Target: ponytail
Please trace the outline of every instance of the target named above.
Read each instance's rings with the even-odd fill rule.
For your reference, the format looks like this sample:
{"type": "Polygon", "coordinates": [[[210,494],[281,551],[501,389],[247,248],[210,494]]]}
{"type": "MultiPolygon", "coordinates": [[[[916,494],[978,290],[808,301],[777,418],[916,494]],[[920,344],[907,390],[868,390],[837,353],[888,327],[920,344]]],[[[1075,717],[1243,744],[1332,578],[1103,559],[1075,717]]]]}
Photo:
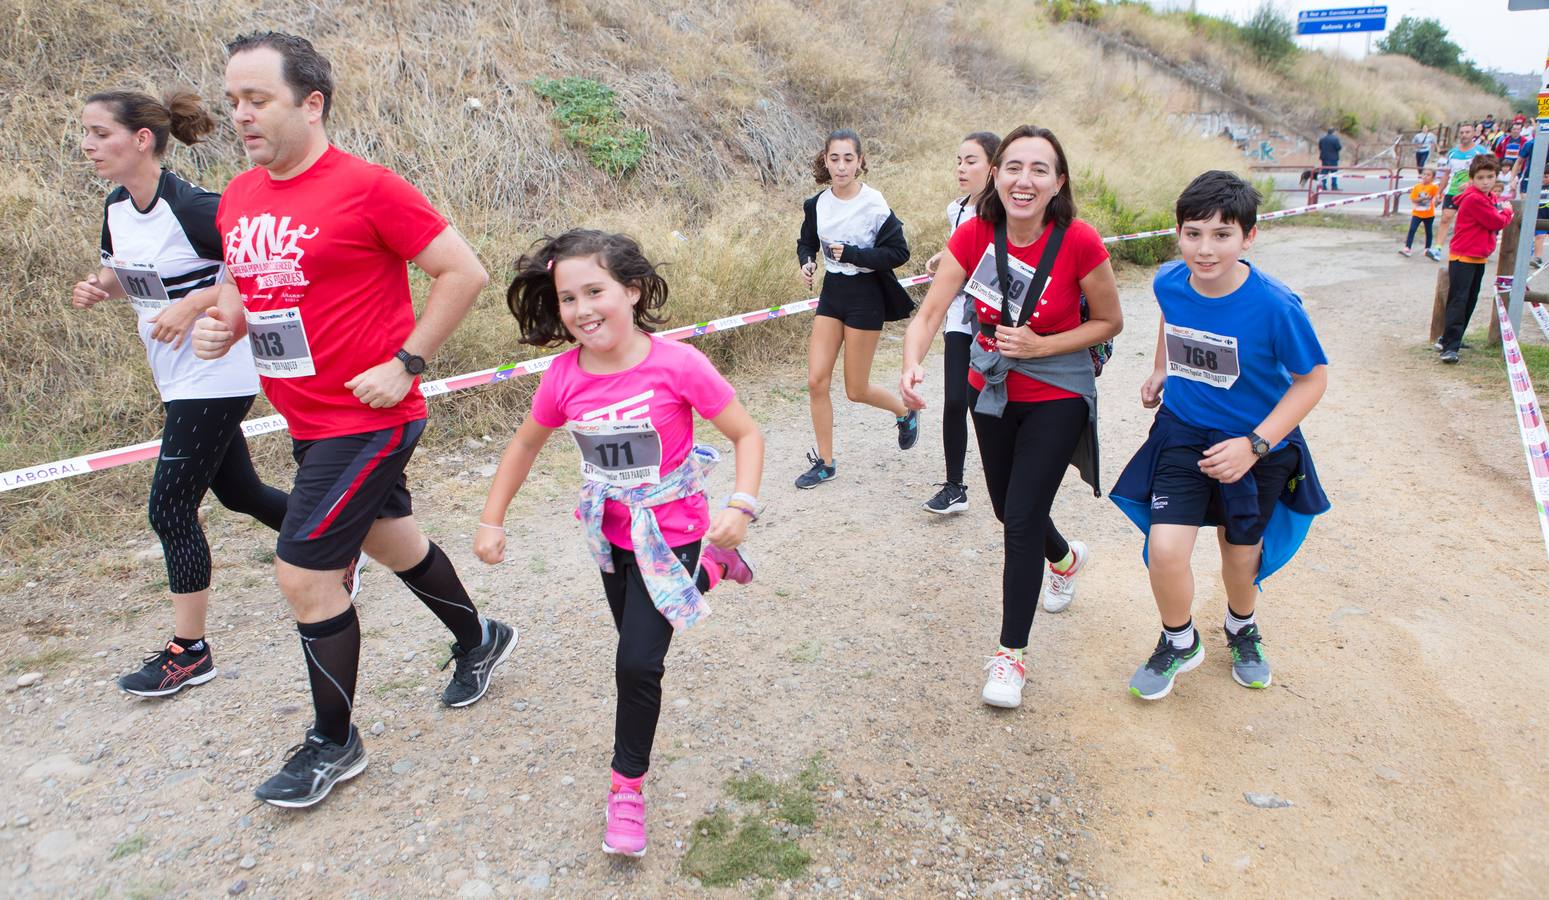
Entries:
{"type": "Polygon", "coordinates": [[[98,103],[108,107],[118,123],[133,133],[145,129],[154,135],[154,154],[159,158],[165,155],[170,135],[188,146],[201,141],[215,130],[217,123],[200,96],[189,90],[177,89],[167,92],[160,101],[143,92],[119,90],[95,93],[86,98],[86,104],[98,103]]]}

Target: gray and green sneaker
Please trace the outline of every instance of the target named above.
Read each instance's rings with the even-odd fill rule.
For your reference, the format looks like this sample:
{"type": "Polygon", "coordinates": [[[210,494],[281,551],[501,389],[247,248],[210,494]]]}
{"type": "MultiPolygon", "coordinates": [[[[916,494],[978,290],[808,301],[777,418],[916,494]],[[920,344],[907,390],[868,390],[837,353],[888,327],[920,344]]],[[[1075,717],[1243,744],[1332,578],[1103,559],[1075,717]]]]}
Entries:
{"type": "Polygon", "coordinates": [[[1164,632],[1153,653],[1146,663],[1136,670],[1129,683],[1130,694],[1144,700],[1159,700],[1171,692],[1177,674],[1197,668],[1204,658],[1202,641],[1196,628],[1194,644],[1188,650],[1177,650],[1164,632]]]}
{"type": "Polygon", "coordinates": [[[1272,676],[1270,667],[1262,652],[1261,645],[1262,638],[1256,623],[1244,626],[1236,636],[1227,630],[1227,639],[1232,659],[1232,676],[1237,683],[1249,688],[1262,689],[1270,686],[1272,676]]]}

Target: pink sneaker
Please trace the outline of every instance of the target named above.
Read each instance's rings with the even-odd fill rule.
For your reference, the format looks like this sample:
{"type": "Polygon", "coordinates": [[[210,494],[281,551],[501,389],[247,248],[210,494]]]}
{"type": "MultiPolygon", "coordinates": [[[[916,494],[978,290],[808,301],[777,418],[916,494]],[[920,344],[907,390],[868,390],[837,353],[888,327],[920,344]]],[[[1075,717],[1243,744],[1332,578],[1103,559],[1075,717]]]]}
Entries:
{"type": "Polygon", "coordinates": [[[644,857],[646,850],[645,803],[641,793],[624,788],[614,787],[609,792],[606,809],[606,825],[603,847],[604,852],[637,858],[644,857]]]}
{"type": "Polygon", "coordinates": [[[710,543],[703,552],[703,557],[711,563],[722,565],[725,569],[724,577],[742,585],[750,583],[754,576],[753,568],[740,548],[725,550],[710,543]]]}

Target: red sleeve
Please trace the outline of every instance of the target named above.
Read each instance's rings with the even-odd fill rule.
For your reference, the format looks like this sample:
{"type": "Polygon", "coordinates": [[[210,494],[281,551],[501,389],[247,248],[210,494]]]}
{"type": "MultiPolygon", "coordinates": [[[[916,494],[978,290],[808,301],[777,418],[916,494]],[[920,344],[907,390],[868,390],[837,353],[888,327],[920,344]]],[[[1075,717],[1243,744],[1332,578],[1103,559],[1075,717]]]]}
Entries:
{"type": "Polygon", "coordinates": [[[703,418],[709,420],[720,414],[735,396],[735,390],[702,352],[688,344],[678,344],[689,352],[684,354],[679,382],[681,393],[695,411],[703,418]]]}
{"type": "Polygon", "coordinates": [[[404,260],[409,260],[420,254],[436,236],[446,228],[448,223],[416,188],[400,176],[383,167],[367,207],[371,225],[384,245],[404,260]]]}
{"type": "Polygon", "coordinates": [[[990,240],[991,226],[976,216],[958,227],[947,241],[947,249],[965,272],[972,273],[990,240]]]}
{"type": "Polygon", "coordinates": [[[1075,268],[1077,280],[1083,279],[1111,256],[1095,228],[1083,220],[1078,219],[1073,222],[1062,249],[1073,244],[1075,268]]]}

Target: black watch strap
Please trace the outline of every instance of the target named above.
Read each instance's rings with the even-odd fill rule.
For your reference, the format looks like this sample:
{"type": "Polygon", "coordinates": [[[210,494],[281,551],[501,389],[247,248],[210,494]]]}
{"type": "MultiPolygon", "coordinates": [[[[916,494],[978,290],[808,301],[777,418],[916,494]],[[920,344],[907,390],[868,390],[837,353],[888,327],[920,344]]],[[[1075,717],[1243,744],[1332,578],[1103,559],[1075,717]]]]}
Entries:
{"type": "Polygon", "coordinates": [[[405,349],[401,349],[396,352],[395,357],[402,363],[409,374],[417,376],[424,372],[426,365],[425,360],[421,357],[410,353],[405,349]]]}
{"type": "Polygon", "coordinates": [[[1255,432],[1250,431],[1246,436],[1250,441],[1250,444],[1255,455],[1259,458],[1263,458],[1269,453],[1271,445],[1263,438],[1255,432]]]}

